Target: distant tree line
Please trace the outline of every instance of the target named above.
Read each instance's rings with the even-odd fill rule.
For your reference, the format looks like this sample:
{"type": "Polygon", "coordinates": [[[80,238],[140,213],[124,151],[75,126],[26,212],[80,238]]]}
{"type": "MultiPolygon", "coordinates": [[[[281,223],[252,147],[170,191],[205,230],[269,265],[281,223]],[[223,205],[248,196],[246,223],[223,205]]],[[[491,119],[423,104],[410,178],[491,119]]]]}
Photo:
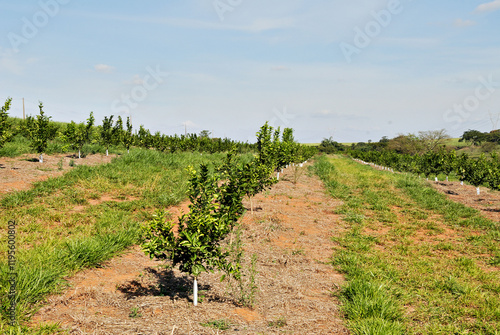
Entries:
{"type": "Polygon", "coordinates": [[[459,142],[466,142],[472,145],[480,145],[487,142],[496,143],[500,143],[500,130],[496,130],[489,132],[481,132],[477,130],[468,130],[460,137],[459,142]]]}
{"type": "Polygon", "coordinates": [[[377,151],[388,150],[403,154],[408,154],[412,155],[417,154],[421,154],[426,152],[439,150],[444,145],[449,137],[444,129],[433,131],[421,131],[416,134],[401,134],[392,139],[388,139],[385,135],[379,142],[360,142],[351,144],[350,146],[344,145],[334,141],[331,137],[328,139],[324,139],[319,146],[319,151],[324,153],[345,152],[351,150],[362,151],[366,152],[371,151],[377,151]]]}

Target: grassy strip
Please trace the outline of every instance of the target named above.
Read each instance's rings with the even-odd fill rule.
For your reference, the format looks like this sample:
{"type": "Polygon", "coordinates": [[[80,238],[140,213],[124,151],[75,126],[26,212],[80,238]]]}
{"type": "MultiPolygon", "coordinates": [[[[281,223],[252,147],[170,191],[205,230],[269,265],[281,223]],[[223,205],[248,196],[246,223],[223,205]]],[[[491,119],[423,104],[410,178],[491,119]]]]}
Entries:
{"type": "MultiPolygon", "coordinates": [[[[37,183],[31,190],[8,194],[1,199],[0,240],[7,241],[7,221],[16,220],[18,227],[16,234],[17,250],[17,313],[19,320],[27,322],[40,301],[48,294],[57,292],[64,287],[64,277],[84,268],[95,266],[137,242],[139,223],[150,218],[155,208],[164,208],[178,203],[185,198],[187,166],[221,160],[223,154],[205,155],[184,153],[176,154],[165,154],[152,150],[136,149],[109,164],[93,167],[79,166],[64,176],[37,183]]],[[[8,291],[7,244],[0,244],[0,301],[1,311],[0,330],[6,333],[8,318],[8,291]]],[[[44,329],[30,330],[21,325],[21,332],[44,333],[44,329]]]]}
{"type": "MultiPolygon", "coordinates": [[[[0,149],[0,157],[17,157],[24,154],[33,154],[35,158],[39,156],[34,149],[30,147],[30,140],[19,134],[14,136],[11,141],[5,143],[0,149]]],[[[60,153],[68,153],[78,155],[78,151],[65,148],[65,144],[60,139],[56,138],[56,139],[49,141],[47,148],[44,153],[50,155],[60,153]]],[[[82,158],[83,157],[90,154],[94,154],[98,153],[105,154],[106,150],[105,146],[98,143],[89,143],[84,145],[81,151],[82,158]]],[[[122,154],[126,152],[126,148],[121,145],[111,145],[108,150],[110,154],[122,154]]]]}
{"type": "Polygon", "coordinates": [[[333,264],[346,274],[348,282],[339,292],[350,329],[357,334],[497,334],[500,327],[500,274],[498,270],[498,257],[499,225],[483,217],[476,210],[454,203],[428,186],[425,182],[416,178],[376,170],[339,157],[330,158],[322,157],[315,164],[314,169],[324,182],[332,196],[343,200],[343,204],[337,211],[343,218],[347,231],[335,240],[338,244],[333,259],[333,264]]]}
{"type": "Polygon", "coordinates": [[[375,243],[374,239],[361,233],[365,218],[362,207],[362,200],[356,196],[351,187],[339,181],[339,176],[347,177],[332,164],[326,157],[322,156],[314,164],[314,171],[324,182],[327,189],[333,197],[344,200],[344,204],[340,210],[344,215],[344,220],[351,224],[350,230],[342,237],[336,240],[340,246],[333,258],[336,266],[345,274],[348,282],[339,293],[348,322],[348,327],[356,334],[403,334],[403,327],[401,323],[402,315],[402,309],[397,300],[398,294],[390,284],[395,278],[389,275],[394,271],[387,272],[387,276],[377,268],[387,268],[380,260],[373,257],[369,254],[370,248],[375,243]]]}

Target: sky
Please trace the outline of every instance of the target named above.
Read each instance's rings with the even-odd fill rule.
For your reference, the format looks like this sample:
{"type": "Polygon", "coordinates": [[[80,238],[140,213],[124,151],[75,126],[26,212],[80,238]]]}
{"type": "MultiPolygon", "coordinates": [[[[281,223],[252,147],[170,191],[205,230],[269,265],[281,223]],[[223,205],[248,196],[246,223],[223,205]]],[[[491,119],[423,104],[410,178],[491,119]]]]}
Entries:
{"type": "Polygon", "coordinates": [[[152,132],[168,134],[198,133],[208,129],[214,137],[226,137],[241,141],[255,142],[255,133],[267,120],[274,127],[293,128],[296,141],[315,144],[327,137],[339,142],[362,142],[422,131],[445,129],[450,136],[459,137],[468,129],[490,131],[500,125],[500,0],[439,0],[222,0],[120,1],[32,0],[14,1],[0,0],[0,102],[13,97],[10,115],[22,117],[23,97],[27,115],[37,115],[39,101],[43,102],[44,112],[56,121],[84,122],[92,110],[99,124],[106,115],[130,117],[136,130],[141,124],[152,132]]]}

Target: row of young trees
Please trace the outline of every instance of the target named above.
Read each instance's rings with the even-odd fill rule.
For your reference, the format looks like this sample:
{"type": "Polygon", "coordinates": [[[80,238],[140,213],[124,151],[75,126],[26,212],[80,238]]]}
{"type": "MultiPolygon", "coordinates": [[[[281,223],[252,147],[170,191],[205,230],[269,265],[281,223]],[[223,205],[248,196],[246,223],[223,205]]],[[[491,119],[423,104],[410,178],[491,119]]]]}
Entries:
{"type": "MultiPolygon", "coordinates": [[[[129,151],[130,147],[134,146],[166,152],[206,152],[210,153],[227,152],[234,149],[240,153],[254,151],[260,145],[234,141],[227,138],[209,138],[209,131],[204,131],[199,134],[173,135],[167,135],[157,132],[153,134],[141,124],[137,132],[133,133],[132,123],[128,116],[125,121],[119,115],[115,120],[113,115],[104,117],[102,125],[96,126],[96,121],[92,111],[86,121],[78,123],[72,121],[64,126],[50,121],[50,117],[43,112],[43,103],[39,104],[39,114],[35,116],[29,116],[16,127],[8,123],[8,113],[12,99],[8,98],[1,108],[0,115],[0,147],[18,134],[23,134],[30,140],[31,146],[40,156],[40,161],[43,162],[43,153],[47,148],[49,141],[56,139],[63,143],[63,151],[73,150],[78,152],[78,158],[81,158],[83,147],[87,144],[99,144],[105,147],[107,156],[110,146],[123,146],[129,151]]],[[[276,157],[278,170],[283,167],[284,155],[293,157],[293,163],[300,162],[316,153],[316,148],[299,145],[294,142],[293,130],[288,128],[283,131],[281,142],[280,137],[280,130],[271,128],[266,122],[264,138],[260,139],[273,144],[269,150],[272,150],[271,156],[276,157]]]]}
{"type": "Polygon", "coordinates": [[[153,134],[141,125],[137,133],[133,133],[132,123],[129,117],[124,121],[119,115],[115,120],[113,115],[104,117],[102,125],[96,126],[96,120],[91,112],[86,122],[77,123],[72,121],[68,124],[53,123],[43,110],[43,103],[39,105],[40,113],[35,116],[29,116],[24,120],[17,122],[7,116],[10,108],[12,99],[8,98],[0,111],[0,148],[7,142],[17,135],[23,135],[30,140],[32,148],[41,155],[39,160],[43,161],[43,153],[47,148],[50,141],[55,140],[62,142],[64,151],[71,150],[78,151],[78,157],[81,157],[83,147],[87,144],[99,144],[104,146],[107,154],[110,146],[124,146],[128,152],[131,146],[156,149],[163,152],[175,152],[192,151],[213,153],[218,152],[226,152],[234,148],[239,152],[248,152],[254,150],[255,145],[247,143],[233,141],[227,138],[221,139],[209,138],[209,132],[205,131],[200,134],[175,135],[171,136],[157,132],[153,134]]]}
{"type": "MultiPolygon", "coordinates": [[[[44,114],[42,101],[39,105],[40,113],[35,117],[29,116],[26,120],[23,131],[26,132],[31,142],[31,146],[36,152],[40,154],[39,162],[43,162],[43,153],[47,147],[48,141],[54,137],[54,128],[50,126],[50,117],[44,114]]],[[[12,99],[8,98],[5,102],[0,111],[0,148],[16,134],[16,130],[12,128],[8,121],[8,112],[10,109],[12,99]]]]}
{"type": "Polygon", "coordinates": [[[180,216],[177,222],[166,219],[166,213],[160,209],[153,219],[143,227],[143,248],[149,256],[171,261],[173,266],[178,266],[181,271],[193,277],[194,305],[197,305],[197,281],[200,274],[209,271],[220,270],[237,279],[241,276],[241,263],[231,261],[229,250],[222,243],[233,230],[244,211],[242,200],[246,197],[250,198],[277,182],[273,172],[297,159],[298,145],[293,139],[293,129],[286,128],[281,137],[279,128],[275,130],[266,123],[257,134],[257,157],[246,164],[239,161],[234,151],[228,153],[223,162],[210,168],[205,165],[200,165],[199,169],[189,168],[189,184],[188,195],[191,203],[189,213],[180,216]]]}
{"type": "Polygon", "coordinates": [[[226,152],[234,148],[240,153],[252,151],[254,149],[255,145],[247,143],[239,142],[226,138],[209,138],[209,131],[203,131],[199,134],[173,135],[166,135],[159,132],[152,134],[141,125],[138,132],[134,137],[134,145],[145,148],[152,148],[164,152],[182,152],[186,151],[214,153],[219,152],[226,152]]]}
{"type": "Polygon", "coordinates": [[[419,175],[423,174],[427,178],[441,174],[448,176],[454,172],[463,184],[464,181],[474,185],[477,189],[479,195],[479,186],[485,184],[493,189],[500,190],[500,158],[498,154],[492,153],[489,158],[483,154],[478,158],[473,158],[464,153],[457,155],[454,150],[447,151],[443,148],[437,151],[432,151],[419,155],[399,154],[393,151],[362,151],[350,150],[349,153],[352,157],[379,165],[388,167],[401,172],[409,172],[419,175]]]}

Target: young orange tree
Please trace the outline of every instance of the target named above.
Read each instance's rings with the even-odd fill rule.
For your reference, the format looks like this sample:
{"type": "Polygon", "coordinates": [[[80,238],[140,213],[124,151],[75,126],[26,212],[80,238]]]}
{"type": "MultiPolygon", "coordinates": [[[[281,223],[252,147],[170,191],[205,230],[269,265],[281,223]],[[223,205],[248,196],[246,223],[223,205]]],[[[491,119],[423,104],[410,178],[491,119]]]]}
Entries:
{"type": "Polygon", "coordinates": [[[31,141],[31,147],[37,151],[40,155],[39,160],[40,163],[43,163],[43,153],[47,147],[49,141],[53,136],[50,126],[50,117],[45,115],[42,102],[39,102],[39,107],[40,113],[34,118],[30,116],[27,119],[29,137],[31,141]]]}
{"type": "Polygon", "coordinates": [[[3,105],[0,109],[0,149],[4,144],[4,143],[8,141],[12,135],[12,134],[9,130],[9,126],[7,122],[8,116],[8,112],[10,108],[12,100],[12,98],[8,98],[5,102],[4,107],[3,105]]]}

